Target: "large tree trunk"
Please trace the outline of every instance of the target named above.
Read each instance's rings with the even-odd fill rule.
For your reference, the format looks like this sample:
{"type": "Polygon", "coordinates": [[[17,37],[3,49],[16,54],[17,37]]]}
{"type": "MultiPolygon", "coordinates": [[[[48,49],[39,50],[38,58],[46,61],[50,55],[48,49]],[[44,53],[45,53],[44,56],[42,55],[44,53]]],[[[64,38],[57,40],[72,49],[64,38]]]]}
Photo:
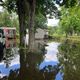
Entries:
{"type": "Polygon", "coordinates": [[[17,4],[18,8],[18,12],[19,20],[19,27],[20,41],[20,52],[19,50],[20,54],[20,69],[19,76],[19,80],[24,80],[25,76],[24,78],[25,74],[25,73],[26,69],[25,71],[26,67],[26,62],[25,64],[26,59],[25,54],[26,56],[25,52],[26,54],[25,44],[25,40],[26,30],[25,19],[25,15],[24,4],[24,0],[18,0],[17,4]]]}
{"type": "MultiPolygon", "coordinates": [[[[25,77],[26,77],[25,75],[26,75],[26,64],[25,61],[26,61],[25,53],[26,52],[24,48],[25,48],[25,41],[24,41],[24,38],[26,34],[25,32],[26,32],[26,27],[25,27],[25,18],[27,17],[25,15],[26,15],[26,11],[25,12],[26,8],[25,8],[25,5],[26,3],[24,3],[25,2],[25,0],[18,0],[18,2],[17,2],[17,7],[18,7],[18,16],[19,16],[19,34],[20,34],[20,73],[19,73],[19,80],[25,80],[25,77]]],[[[29,3],[29,8],[31,8],[29,9],[29,50],[30,52],[33,52],[35,48],[34,48],[34,45],[35,45],[35,36],[34,36],[34,16],[35,16],[35,5],[36,3],[35,4],[36,0],[31,0],[33,2],[29,3]]],[[[26,1],[27,1],[27,0],[26,1]]]]}
{"type": "Polygon", "coordinates": [[[29,12],[29,50],[30,52],[34,52],[35,50],[35,37],[34,26],[34,22],[35,12],[36,0],[33,0],[29,2],[29,9],[30,7],[29,12]]]}

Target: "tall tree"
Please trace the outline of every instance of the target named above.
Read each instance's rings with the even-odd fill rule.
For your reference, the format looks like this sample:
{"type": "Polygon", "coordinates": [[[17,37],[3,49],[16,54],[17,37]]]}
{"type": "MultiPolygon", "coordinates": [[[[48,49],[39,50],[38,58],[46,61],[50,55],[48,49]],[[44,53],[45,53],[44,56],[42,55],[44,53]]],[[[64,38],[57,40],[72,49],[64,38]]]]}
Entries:
{"type": "Polygon", "coordinates": [[[26,59],[25,56],[25,52],[26,52],[24,48],[25,44],[25,39],[24,41],[25,38],[23,37],[27,34],[25,33],[26,31],[26,27],[25,20],[26,16],[24,15],[26,15],[25,8],[25,1],[23,0],[24,1],[20,0],[17,0],[17,4],[16,2],[17,6],[17,10],[18,12],[17,13],[19,17],[19,27],[20,41],[20,69],[19,76],[19,80],[24,80],[25,76],[26,62],[25,64],[26,59]],[[23,77],[24,75],[24,79],[23,77]]]}
{"type": "Polygon", "coordinates": [[[25,44],[24,37],[26,33],[25,34],[26,29],[25,24],[25,12],[26,14],[25,9],[25,0],[21,1],[23,0],[6,0],[2,2],[4,8],[5,7],[9,12],[16,11],[17,12],[19,19],[19,27],[20,41],[20,70],[19,74],[20,78],[19,76],[20,79],[18,80],[23,80],[23,77],[25,73],[25,70],[24,70],[26,66],[25,63],[25,59],[26,61],[25,56],[25,49],[24,48],[25,44]]]}
{"type": "Polygon", "coordinates": [[[34,27],[34,22],[35,12],[36,4],[36,0],[28,0],[29,6],[29,50],[30,52],[34,52],[35,48],[35,40],[34,27]]]}
{"type": "MultiPolygon", "coordinates": [[[[19,0],[15,1],[17,0],[6,0],[5,6],[6,5],[8,6],[6,7],[10,12],[12,10],[17,12],[20,18],[20,13],[23,17],[23,18],[25,18],[27,17],[24,17],[27,13],[27,16],[29,20],[28,19],[29,23],[28,21],[29,25],[28,23],[29,28],[28,26],[29,30],[30,33],[28,34],[31,35],[30,37],[29,35],[29,49],[33,48],[32,47],[33,44],[34,46],[34,38],[32,36],[35,36],[31,33],[34,33],[34,29],[30,29],[33,28],[34,28],[34,20],[35,12],[36,14],[41,13],[46,17],[47,14],[51,16],[56,16],[56,17],[59,16],[59,12],[58,11],[56,6],[55,8],[54,0],[41,0],[37,1],[29,0],[24,0],[22,1],[22,5],[20,5],[20,6],[15,3],[18,3],[19,5],[20,1],[19,0]],[[21,7],[22,9],[22,14],[21,12],[19,13],[18,11],[21,11],[17,8],[21,7]],[[22,15],[23,12],[24,15],[22,15]],[[35,10],[36,8],[36,12],[35,10]],[[56,12],[56,15],[55,14],[56,12]]],[[[23,33],[20,33],[21,35],[26,34],[22,31],[23,33]]],[[[22,21],[20,20],[23,20],[23,19],[18,19],[21,21],[20,24],[21,24],[22,21]]],[[[20,30],[22,30],[24,29],[25,31],[24,27],[20,30]]],[[[24,21],[25,23],[25,19],[24,19],[24,21]]],[[[23,39],[22,40],[23,42],[23,39]]]]}
{"type": "Polygon", "coordinates": [[[73,35],[74,33],[78,33],[79,35],[80,25],[80,13],[79,15],[80,11],[80,7],[78,6],[74,6],[76,7],[68,8],[62,7],[62,11],[61,12],[62,14],[60,22],[60,26],[64,33],[65,31],[66,35],[73,35]],[[76,12],[77,12],[77,13],[76,14],[76,12]]]}
{"type": "Polygon", "coordinates": [[[25,80],[25,75],[26,77],[25,73],[26,69],[25,71],[26,67],[25,69],[26,66],[25,61],[25,52],[26,52],[24,48],[25,46],[25,44],[24,41],[25,43],[24,39],[26,32],[26,21],[25,23],[26,19],[26,15],[28,17],[28,21],[29,35],[29,50],[30,52],[34,52],[35,50],[35,40],[34,33],[35,35],[34,30],[34,23],[35,13],[38,14],[40,12],[45,16],[48,14],[52,15],[57,12],[56,8],[53,1],[55,0],[4,0],[6,1],[5,5],[8,7],[3,6],[6,8],[10,11],[13,12],[11,11],[16,11],[19,17],[19,27],[20,41],[20,79],[18,80],[25,80]]]}

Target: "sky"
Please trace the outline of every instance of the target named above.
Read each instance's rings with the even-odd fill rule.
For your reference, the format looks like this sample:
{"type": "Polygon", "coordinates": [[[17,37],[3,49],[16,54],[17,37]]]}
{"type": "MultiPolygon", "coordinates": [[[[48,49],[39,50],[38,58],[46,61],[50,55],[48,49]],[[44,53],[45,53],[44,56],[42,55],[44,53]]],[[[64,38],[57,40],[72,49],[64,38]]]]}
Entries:
{"type": "MultiPolygon", "coordinates": [[[[54,18],[52,19],[48,19],[48,24],[46,25],[50,26],[54,27],[52,26],[58,26],[59,20],[59,19],[54,18]]],[[[59,9],[57,10],[61,10],[62,9],[58,6],[60,5],[55,4],[55,6],[59,9]]]]}
{"type": "Polygon", "coordinates": [[[48,19],[48,24],[46,25],[51,26],[57,26],[59,22],[59,19],[52,18],[54,19],[48,19]]]}
{"type": "Polygon", "coordinates": [[[2,11],[2,7],[0,5],[0,11],[2,11]]]}

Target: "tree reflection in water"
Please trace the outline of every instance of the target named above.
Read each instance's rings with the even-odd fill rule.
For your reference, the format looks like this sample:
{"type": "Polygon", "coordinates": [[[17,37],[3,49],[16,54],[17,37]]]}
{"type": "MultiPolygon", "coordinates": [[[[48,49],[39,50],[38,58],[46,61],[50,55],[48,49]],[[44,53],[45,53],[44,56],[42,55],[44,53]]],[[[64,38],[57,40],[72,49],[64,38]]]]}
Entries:
{"type": "MultiPolygon", "coordinates": [[[[19,50],[21,51],[20,56],[20,69],[12,70],[10,70],[10,73],[8,77],[2,77],[4,78],[0,80],[55,80],[56,76],[59,71],[59,65],[54,66],[50,65],[46,66],[42,69],[38,68],[40,67],[40,65],[44,59],[44,54],[45,56],[44,51],[42,52],[43,51],[36,53],[31,53],[26,51],[26,48],[25,50],[23,49],[19,50]]],[[[12,52],[10,52],[12,51],[8,49],[6,52],[5,61],[5,62],[7,65],[8,68],[8,64],[9,66],[11,60],[12,60],[13,57],[10,56],[14,56],[12,52]]]]}
{"type": "Polygon", "coordinates": [[[11,49],[6,49],[4,55],[4,63],[6,64],[6,68],[8,68],[10,64],[12,59],[13,59],[14,54],[13,54],[11,49]]]}
{"type": "Polygon", "coordinates": [[[30,80],[37,80],[35,79],[42,80],[52,80],[54,78],[55,80],[55,77],[59,70],[58,71],[58,66],[53,67],[50,65],[44,67],[43,69],[39,70],[39,66],[43,59],[42,57],[44,56],[41,54],[34,54],[36,55],[32,54],[30,55],[29,53],[29,58],[27,59],[30,59],[28,63],[29,63],[29,64],[28,68],[27,68],[29,72],[28,77],[31,79],[28,79],[28,80],[32,79],[30,80]],[[31,62],[30,63],[30,61],[31,61],[31,62]],[[31,77],[29,77],[29,76],[30,76],[31,77]]]}
{"type": "Polygon", "coordinates": [[[5,65],[6,63],[6,68],[8,68],[11,63],[11,59],[12,61],[17,54],[18,56],[18,49],[16,48],[10,48],[8,49],[4,49],[4,53],[3,57],[5,58],[3,58],[5,65]]]}
{"type": "Polygon", "coordinates": [[[66,80],[80,80],[80,43],[75,42],[77,43],[74,42],[71,42],[67,41],[65,42],[59,46],[59,52],[58,57],[61,65],[62,67],[63,65],[62,70],[64,74],[64,75],[63,79],[66,80]]]}
{"type": "MultiPolygon", "coordinates": [[[[37,79],[37,80],[55,80],[56,74],[59,72],[59,65],[56,66],[54,66],[55,67],[51,66],[51,65],[45,66],[43,69],[40,70],[39,67],[44,58],[43,58],[44,54],[39,52],[38,53],[31,53],[30,52],[26,54],[26,67],[24,67],[25,65],[24,66],[22,65],[21,67],[22,67],[22,71],[20,73],[23,73],[19,76],[20,78],[19,80],[36,80],[37,79]],[[21,76],[23,76],[21,77],[21,76]],[[24,74],[24,75],[23,74],[24,74]],[[21,79],[22,78],[22,79],[21,79]]],[[[22,64],[25,64],[25,63],[22,63],[22,64]]],[[[25,62],[24,60],[23,62],[25,62]]],[[[21,56],[22,57],[22,56],[21,56]]],[[[24,56],[23,56],[24,57],[24,56]]],[[[22,58],[23,59],[23,58],[22,58]]],[[[14,80],[14,79],[13,79],[14,80]]]]}

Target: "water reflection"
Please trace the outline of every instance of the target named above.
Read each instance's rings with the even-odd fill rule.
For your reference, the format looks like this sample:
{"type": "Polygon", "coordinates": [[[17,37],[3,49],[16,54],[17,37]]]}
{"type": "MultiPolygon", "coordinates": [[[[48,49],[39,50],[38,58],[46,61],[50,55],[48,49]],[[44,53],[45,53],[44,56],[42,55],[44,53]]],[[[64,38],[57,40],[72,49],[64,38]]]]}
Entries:
{"type": "Polygon", "coordinates": [[[62,71],[64,74],[63,79],[66,80],[80,80],[80,43],[71,42],[67,41],[68,42],[64,42],[64,43],[60,45],[59,49],[59,53],[58,57],[62,67],[62,71]]]}
{"type": "Polygon", "coordinates": [[[1,71],[0,75],[1,77],[7,75],[9,75],[9,72],[12,68],[13,70],[20,67],[18,66],[20,65],[16,65],[19,64],[19,57],[18,52],[18,48],[11,48],[9,49],[5,49],[4,52],[3,59],[0,63],[0,73],[1,71]]]}
{"type": "Polygon", "coordinates": [[[60,76],[60,71],[59,73],[60,69],[60,65],[58,64],[59,62],[57,58],[57,54],[58,50],[57,49],[59,45],[59,43],[51,42],[53,43],[49,43],[47,47],[46,46],[47,54],[44,54],[42,51],[37,53],[28,53],[27,50],[25,54],[23,54],[24,50],[20,50],[23,52],[20,54],[20,58],[22,62],[19,63],[19,60],[18,49],[16,48],[6,50],[5,60],[3,60],[0,64],[0,70],[3,75],[7,75],[5,74],[9,75],[8,80],[20,80],[19,76],[20,78],[22,75],[23,79],[24,80],[37,80],[35,79],[42,80],[62,80],[62,78],[60,76]],[[20,76],[19,73],[22,73],[20,76]],[[25,59],[23,58],[24,56],[25,58],[25,59]],[[6,62],[6,66],[5,64],[6,62]]]}
{"type": "Polygon", "coordinates": [[[6,68],[8,68],[11,63],[11,62],[15,56],[16,52],[15,54],[15,48],[11,48],[13,49],[6,49],[4,55],[4,63],[6,64],[6,68]]]}
{"type": "Polygon", "coordinates": [[[42,68],[48,65],[53,65],[53,66],[58,64],[59,63],[58,60],[57,55],[58,51],[58,47],[60,44],[61,43],[52,42],[47,44],[48,46],[44,48],[47,50],[47,54],[44,55],[44,61],[41,63],[40,68],[42,68]]]}
{"type": "MultiPolygon", "coordinates": [[[[27,79],[25,80],[37,80],[35,79],[42,80],[53,80],[57,77],[56,76],[58,73],[60,69],[59,70],[59,65],[52,66],[51,64],[43,66],[43,68],[40,68],[41,66],[42,61],[44,60],[44,56],[46,56],[44,54],[40,52],[41,53],[27,53],[26,58],[26,64],[25,71],[23,70],[22,69],[22,73],[24,73],[24,78],[22,76],[23,79],[23,80],[27,79]]],[[[23,74],[20,75],[21,77],[23,74]]],[[[44,64],[45,64],[45,63],[44,62],[44,64]]],[[[23,69],[24,69],[24,68],[23,67],[23,69]]]]}

